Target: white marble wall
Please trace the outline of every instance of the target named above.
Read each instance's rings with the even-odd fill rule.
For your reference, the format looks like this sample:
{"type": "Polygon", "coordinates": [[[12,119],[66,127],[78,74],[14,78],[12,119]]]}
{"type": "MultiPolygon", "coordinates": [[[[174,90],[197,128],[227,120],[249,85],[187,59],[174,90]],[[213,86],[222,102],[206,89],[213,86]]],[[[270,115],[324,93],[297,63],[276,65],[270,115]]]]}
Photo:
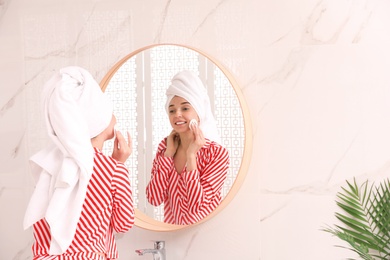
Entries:
{"type": "Polygon", "coordinates": [[[200,0],[196,1],[108,0],[0,0],[0,249],[0,259],[31,259],[31,231],[22,231],[22,217],[33,186],[29,177],[28,157],[44,144],[43,129],[39,122],[39,92],[52,70],[69,65],[78,65],[87,68],[100,80],[110,67],[123,56],[143,46],[158,43],[174,43],[185,44],[202,50],[219,60],[233,73],[240,85],[249,107],[253,125],[253,156],[246,179],[235,199],[218,215],[202,225],[171,233],[147,231],[136,227],[126,234],[119,236],[120,259],[151,259],[151,255],[139,256],[133,252],[138,248],[151,247],[154,240],[166,240],[168,260],[215,259],[291,260],[314,259],[318,260],[341,259],[353,256],[348,250],[333,247],[340,241],[319,230],[325,225],[334,223],[335,194],[343,183],[354,176],[361,180],[386,178],[390,173],[390,3],[386,0],[297,0],[200,0]]]}

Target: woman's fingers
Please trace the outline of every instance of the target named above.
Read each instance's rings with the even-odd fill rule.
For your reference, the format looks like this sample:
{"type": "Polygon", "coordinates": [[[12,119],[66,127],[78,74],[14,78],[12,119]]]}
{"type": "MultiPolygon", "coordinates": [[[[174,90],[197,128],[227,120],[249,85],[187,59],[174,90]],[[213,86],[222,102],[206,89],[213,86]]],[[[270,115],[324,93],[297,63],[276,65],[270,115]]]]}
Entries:
{"type": "Polygon", "coordinates": [[[202,130],[200,129],[198,125],[193,125],[192,130],[194,137],[194,138],[189,147],[188,148],[187,152],[191,154],[192,153],[196,154],[199,150],[205,143],[205,138],[204,138],[202,130]]]}
{"type": "Polygon", "coordinates": [[[113,130],[115,131],[114,145],[114,149],[118,149],[119,145],[118,147],[118,137],[117,139],[118,133],[121,133],[117,130],[113,130]]]}
{"type": "Polygon", "coordinates": [[[124,163],[130,155],[132,151],[132,141],[129,133],[127,132],[128,137],[128,141],[127,143],[124,137],[120,131],[116,131],[116,137],[114,141],[114,147],[112,157],[117,160],[124,163]]]}
{"type": "Polygon", "coordinates": [[[204,140],[204,138],[202,130],[201,130],[197,124],[193,126],[193,130],[195,139],[195,141],[200,142],[203,146],[204,140]]]}
{"type": "Polygon", "coordinates": [[[164,151],[164,156],[167,157],[173,157],[176,152],[180,139],[180,138],[176,131],[174,130],[173,129],[167,138],[167,147],[165,153],[164,151]]]}

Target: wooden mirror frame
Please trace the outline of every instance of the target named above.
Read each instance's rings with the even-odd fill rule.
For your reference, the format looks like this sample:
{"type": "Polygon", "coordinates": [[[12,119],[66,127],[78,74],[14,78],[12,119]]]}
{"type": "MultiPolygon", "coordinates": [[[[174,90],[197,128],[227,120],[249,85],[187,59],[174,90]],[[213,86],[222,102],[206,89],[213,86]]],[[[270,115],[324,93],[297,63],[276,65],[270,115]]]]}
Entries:
{"type": "Polygon", "coordinates": [[[249,165],[252,153],[252,128],[250,116],[244,97],[238,84],[230,72],[219,62],[203,51],[184,45],[166,43],[168,44],[155,44],[146,46],[142,48],[138,49],[127,55],[117,62],[108,72],[101,81],[100,86],[104,92],[111,79],[118,70],[127,60],[143,51],[157,46],[170,45],[186,48],[197,52],[212,61],[225,75],[231,84],[236,94],[240,104],[243,116],[244,126],[245,131],[244,150],[239,171],[233,184],[229,191],[218,207],[206,217],[197,223],[190,225],[175,225],[166,223],[153,219],[138,209],[135,209],[135,226],[152,231],[174,231],[194,226],[202,223],[210,219],[215,216],[225,208],[232,200],[240,188],[245,178],[249,165]]]}

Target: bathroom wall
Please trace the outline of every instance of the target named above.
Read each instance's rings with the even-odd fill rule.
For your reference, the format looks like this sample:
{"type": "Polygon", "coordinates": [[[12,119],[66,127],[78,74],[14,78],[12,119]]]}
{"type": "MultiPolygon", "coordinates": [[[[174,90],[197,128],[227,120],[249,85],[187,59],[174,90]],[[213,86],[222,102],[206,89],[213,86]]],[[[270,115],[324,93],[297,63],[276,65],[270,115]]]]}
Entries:
{"type": "Polygon", "coordinates": [[[390,176],[390,150],[390,2],[383,0],[325,0],[321,1],[299,0],[206,0],[190,1],[80,0],[76,1],[38,0],[0,0],[0,236],[0,259],[31,259],[32,231],[22,229],[23,214],[33,187],[29,172],[28,158],[46,143],[39,108],[39,97],[42,86],[54,70],[69,65],[77,65],[87,68],[99,82],[111,66],[128,53],[144,46],[159,43],[175,43],[188,45],[202,50],[220,61],[236,78],[248,105],[253,127],[253,143],[252,158],[246,178],[234,200],[219,214],[206,223],[175,232],[154,232],[135,227],[126,234],[118,235],[120,259],[152,259],[150,255],[140,256],[135,254],[134,249],[152,247],[154,240],[166,240],[167,260],[223,259],[268,260],[317,260],[344,259],[355,256],[352,252],[334,246],[342,244],[335,238],[319,229],[335,222],[335,194],[346,181],[356,177],[359,182],[368,179],[377,181],[390,176]]]}

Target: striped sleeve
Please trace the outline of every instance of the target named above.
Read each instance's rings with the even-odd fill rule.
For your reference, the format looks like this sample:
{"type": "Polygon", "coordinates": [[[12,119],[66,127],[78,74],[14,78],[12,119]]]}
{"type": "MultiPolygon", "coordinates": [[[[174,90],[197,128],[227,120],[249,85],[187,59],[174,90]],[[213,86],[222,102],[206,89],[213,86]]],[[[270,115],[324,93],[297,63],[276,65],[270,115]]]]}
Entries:
{"type": "Polygon", "coordinates": [[[168,179],[170,169],[173,164],[173,158],[169,157],[166,157],[163,155],[166,149],[166,144],[163,140],[159,145],[156,155],[153,162],[151,173],[151,178],[146,188],[146,195],[149,202],[150,203],[155,206],[158,206],[163,203],[166,198],[168,191],[167,192],[168,184],[169,180],[168,179]]]}
{"type": "Polygon", "coordinates": [[[229,166],[229,155],[227,149],[219,145],[212,145],[210,149],[202,149],[198,155],[198,169],[191,171],[182,173],[183,182],[186,188],[186,203],[182,205],[186,205],[188,211],[192,214],[197,214],[201,211],[210,212],[216,208],[221,203],[221,190],[226,177],[229,166]]]}
{"type": "Polygon", "coordinates": [[[112,221],[113,229],[117,232],[125,232],[129,230],[134,224],[134,213],[133,200],[129,175],[128,171],[123,163],[118,163],[113,178],[113,183],[112,187],[113,191],[113,208],[112,221]]]}

